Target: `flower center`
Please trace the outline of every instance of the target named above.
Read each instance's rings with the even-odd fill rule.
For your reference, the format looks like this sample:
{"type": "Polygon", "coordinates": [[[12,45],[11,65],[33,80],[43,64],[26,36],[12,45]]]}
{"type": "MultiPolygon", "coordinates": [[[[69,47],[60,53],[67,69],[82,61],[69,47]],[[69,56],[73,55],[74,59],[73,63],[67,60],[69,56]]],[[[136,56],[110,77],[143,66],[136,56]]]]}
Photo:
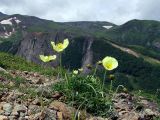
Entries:
{"type": "Polygon", "coordinates": [[[59,43],[56,45],[58,49],[63,49],[63,44],[61,43],[59,43]]]}
{"type": "Polygon", "coordinates": [[[112,68],[112,64],[111,63],[107,63],[106,66],[109,70],[110,69],[112,68]]]}
{"type": "Polygon", "coordinates": [[[48,59],[48,56],[45,56],[44,59],[48,59]]]}

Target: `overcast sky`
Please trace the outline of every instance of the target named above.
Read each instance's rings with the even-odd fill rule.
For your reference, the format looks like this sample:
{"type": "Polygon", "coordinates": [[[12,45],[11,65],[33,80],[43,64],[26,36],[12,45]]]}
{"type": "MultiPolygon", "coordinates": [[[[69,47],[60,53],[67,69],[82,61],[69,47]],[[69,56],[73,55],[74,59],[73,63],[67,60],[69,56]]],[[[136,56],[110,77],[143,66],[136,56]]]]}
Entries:
{"type": "Polygon", "coordinates": [[[107,21],[112,22],[116,24],[122,24],[129,20],[134,19],[145,19],[156,20],[160,20],[160,0],[0,0],[0,11],[7,14],[17,14],[15,13],[21,14],[37,16],[38,17],[47,19],[61,22],[68,21],[107,21]]]}

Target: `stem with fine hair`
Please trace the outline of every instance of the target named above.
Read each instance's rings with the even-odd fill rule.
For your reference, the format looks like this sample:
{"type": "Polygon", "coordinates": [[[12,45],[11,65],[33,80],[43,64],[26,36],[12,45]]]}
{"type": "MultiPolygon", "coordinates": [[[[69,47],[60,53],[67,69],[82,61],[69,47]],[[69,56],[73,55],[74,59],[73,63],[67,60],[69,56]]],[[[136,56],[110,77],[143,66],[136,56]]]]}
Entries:
{"type": "Polygon", "coordinates": [[[74,119],[75,120],[76,120],[76,115],[77,117],[78,112],[83,104],[88,100],[85,99],[79,106],[75,114],[74,119]]]}
{"type": "Polygon", "coordinates": [[[116,90],[113,95],[112,98],[113,99],[116,94],[117,94],[120,87],[124,88],[124,86],[122,85],[118,85],[118,88],[117,86],[116,90]]]}
{"type": "Polygon", "coordinates": [[[107,71],[105,70],[103,81],[102,86],[102,90],[103,92],[105,82],[106,76],[107,71]]]}
{"type": "Polygon", "coordinates": [[[112,90],[113,82],[111,79],[110,82],[111,80],[110,85],[110,90],[109,90],[111,94],[112,90]]]}
{"type": "Polygon", "coordinates": [[[96,63],[96,67],[94,71],[93,76],[97,75],[96,74],[98,65],[96,63]]]}
{"type": "Polygon", "coordinates": [[[60,75],[62,79],[62,53],[60,53],[60,75]]]}

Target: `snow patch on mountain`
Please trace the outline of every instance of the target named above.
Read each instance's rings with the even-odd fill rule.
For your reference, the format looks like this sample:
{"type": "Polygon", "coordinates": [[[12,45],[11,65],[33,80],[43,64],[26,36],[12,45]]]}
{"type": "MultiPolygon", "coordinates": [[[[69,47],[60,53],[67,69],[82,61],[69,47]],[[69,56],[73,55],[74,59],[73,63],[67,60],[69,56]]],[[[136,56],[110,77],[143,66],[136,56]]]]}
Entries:
{"type": "Polygon", "coordinates": [[[21,21],[15,17],[14,17],[12,18],[11,18],[4,20],[1,21],[0,24],[7,25],[11,25],[12,26],[13,25],[12,21],[15,21],[18,25],[21,21]]]}
{"type": "Polygon", "coordinates": [[[12,18],[10,18],[6,20],[2,20],[0,23],[1,24],[8,25],[6,24],[11,25],[12,25],[12,21],[11,23],[12,18]]]}
{"type": "Polygon", "coordinates": [[[18,24],[22,21],[18,20],[15,16],[15,19],[14,19],[17,24],[18,24]]]}
{"type": "Polygon", "coordinates": [[[114,26],[101,26],[104,28],[109,29],[113,27],[114,26]]]}

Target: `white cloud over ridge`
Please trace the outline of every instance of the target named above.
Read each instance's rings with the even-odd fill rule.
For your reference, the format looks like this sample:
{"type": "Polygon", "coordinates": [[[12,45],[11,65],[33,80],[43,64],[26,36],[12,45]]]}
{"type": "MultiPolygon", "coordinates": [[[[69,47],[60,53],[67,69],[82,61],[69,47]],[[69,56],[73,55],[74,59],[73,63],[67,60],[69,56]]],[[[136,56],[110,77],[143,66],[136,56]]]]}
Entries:
{"type": "Polygon", "coordinates": [[[144,0],[146,1],[138,0],[87,0],[0,0],[0,11],[5,13],[8,14],[22,14],[36,16],[42,18],[56,21],[60,22],[73,21],[107,21],[112,22],[116,24],[122,24],[127,21],[133,19],[147,19],[160,20],[160,12],[159,14],[160,9],[159,4],[160,6],[160,0],[144,0]]]}

